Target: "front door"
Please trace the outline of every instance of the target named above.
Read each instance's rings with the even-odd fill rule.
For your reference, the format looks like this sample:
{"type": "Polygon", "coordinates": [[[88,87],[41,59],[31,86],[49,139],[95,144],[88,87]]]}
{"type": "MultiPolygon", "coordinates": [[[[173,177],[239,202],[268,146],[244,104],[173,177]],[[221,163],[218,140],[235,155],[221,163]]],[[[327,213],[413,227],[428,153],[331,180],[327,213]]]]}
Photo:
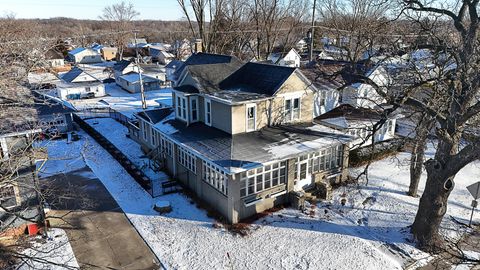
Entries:
{"type": "Polygon", "coordinates": [[[297,181],[294,188],[296,191],[301,190],[312,184],[312,178],[310,173],[308,155],[307,158],[302,157],[298,158],[297,165],[297,173],[296,177],[297,181]]]}

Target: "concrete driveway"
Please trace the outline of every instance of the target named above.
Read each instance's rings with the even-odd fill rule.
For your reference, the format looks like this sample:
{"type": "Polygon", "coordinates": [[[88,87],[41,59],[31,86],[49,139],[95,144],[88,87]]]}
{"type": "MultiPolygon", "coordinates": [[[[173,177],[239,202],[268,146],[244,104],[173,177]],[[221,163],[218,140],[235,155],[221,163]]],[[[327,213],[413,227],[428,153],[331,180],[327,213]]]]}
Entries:
{"type": "Polygon", "coordinates": [[[52,226],[64,229],[68,236],[77,260],[82,269],[98,268],[103,269],[160,269],[160,264],[155,256],[129,221],[118,205],[106,189],[89,168],[85,167],[83,169],[42,179],[42,183],[48,184],[48,189],[53,191],[49,201],[53,210],[49,212],[49,219],[52,226]],[[62,219],[54,218],[62,215],[62,219]]]}

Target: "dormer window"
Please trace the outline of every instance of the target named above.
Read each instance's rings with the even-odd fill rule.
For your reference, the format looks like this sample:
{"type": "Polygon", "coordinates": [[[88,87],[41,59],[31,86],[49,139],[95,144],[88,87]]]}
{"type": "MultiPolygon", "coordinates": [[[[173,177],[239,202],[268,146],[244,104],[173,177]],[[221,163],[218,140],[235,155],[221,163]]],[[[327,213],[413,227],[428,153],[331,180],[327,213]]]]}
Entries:
{"type": "Polygon", "coordinates": [[[296,98],[287,98],[285,101],[285,113],[284,111],[285,119],[284,117],[285,122],[289,122],[300,119],[300,98],[298,97],[296,98]]]}

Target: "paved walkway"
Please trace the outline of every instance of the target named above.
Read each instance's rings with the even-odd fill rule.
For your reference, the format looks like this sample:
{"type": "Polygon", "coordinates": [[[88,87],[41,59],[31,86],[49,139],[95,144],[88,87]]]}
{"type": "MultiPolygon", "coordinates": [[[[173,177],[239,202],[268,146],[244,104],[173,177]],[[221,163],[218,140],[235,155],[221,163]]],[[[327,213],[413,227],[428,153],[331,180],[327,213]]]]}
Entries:
{"type": "Polygon", "coordinates": [[[55,189],[55,194],[63,194],[54,198],[52,208],[57,209],[50,212],[50,216],[58,216],[67,214],[62,220],[51,219],[51,225],[65,229],[78,262],[82,269],[159,269],[160,267],[157,259],[129,221],[115,201],[103,185],[95,176],[88,167],[62,175],[53,176],[48,179],[55,189]]]}

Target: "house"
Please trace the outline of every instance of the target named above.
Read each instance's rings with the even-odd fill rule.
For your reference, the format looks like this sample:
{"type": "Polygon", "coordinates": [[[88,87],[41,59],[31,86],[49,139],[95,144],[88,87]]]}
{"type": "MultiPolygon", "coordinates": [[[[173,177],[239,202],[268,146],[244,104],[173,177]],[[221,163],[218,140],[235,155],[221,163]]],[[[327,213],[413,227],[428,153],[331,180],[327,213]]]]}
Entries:
{"type": "Polygon", "coordinates": [[[313,109],[314,91],[308,79],[296,68],[254,63],[241,64],[236,68],[236,58],[229,56],[198,53],[187,60],[180,79],[173,91],[173,107],[143,111],[136,114],[138,125],[131,127],[131,137],[136,139],[145,151],[185,186],[225,217],[229,222],[234,223],[278,205],[294,201],[306,190],[315,187],[317,183],[337,183],[345,179],[347,173],[349,136],[324,132],[313,121],[313,109]],[[192,65],[199,60],[207,64],[192,65]]]}
{"type": "Polygon", "coordinates": [[[284,51],[272,53],[267,57],[267,60],[271,61],[273,63],[281,66],[296,67],[300,67],[300,63],[301,57],[296,50],[292,48],[288,52],[284,51]]]}
{"type": "Polygon", "coordinates": [[[315,122],[339,131],[345,134],[348,134],[356,138],[348,144],[350,149],[354,149],[371,145],[372,141],[376,143],[390,140],[395,137],[396,118],[390,116],[387,118],[385,123],[379,126],[375,126],[382,118],[381,112],[373,109],[363,108],[360,107],[356,108],[348,104],[343,104],[336,108],[315,118],[315,122]]]}
{"type": "Polygon", "coordinates": [[[30,93],[25,95],[22,93],[24,103],[19,106],[15,104],[8,104],[9,100],[0,100],[0,104],[8,106],[8,110],[0,109],[0,152],[0,172],[1,176],[14,175],[13,177],[0,183],[0,230],[4,231],[9,228],[19,226],[27,221],[23,220],[19,216],[35,220],[39,217],[36,206],[38,201],[34,183],[36,179],[35,168],[35,161],[44,157],[40,148],[33,148],[33,143],[43,134],[54,136],[72,130],[72,110],[50,99],[45,98],[37,94],[33,95],[30,93]]]}
{"type": "Polygon", "coordinates": [[[76,64],[100,63],[103,61],[101,56],[100,53],[99,53],[92,49],[88,48],[79,47],[68,52],[68,60],[76,64]]]}
{"type": "Polygon", "coordinates": [[[156,56],[156,60],[158,60],[158,62],[164,65],[168,64],[169,63],[176,58],[175,57],[173,54],[172,54],[168,52],[164,51],[160,51],[156,56]]]}
{"type": "Polygon", "coordinates": [[[144,38],[132,38],[127,45],[128,48],[143,48],[147,46],[148,44],[147,40],[144,38]]]}
{"type": "Polygon", "coordinates": [[[160,85],[165,85],[166,79],[166,72],[165,67],[160,65],[158,63],[156,64],[140,64],[140,67],[142,71],[142,74],[160,80],[160,85]]]}
{"type": "Polygon", "coordinates": [[[165,65],[169,63],[171,61],[175,59],[175,55],[172,54],[167,51],[167,48],[170,48],[162,44],[158,44],[160,45],[152,45],[148,47],[149,53],[149,54],[152,58],[152,60],[157,61],[162,64],[165,65]]]}
{"type": "Polygon", "coordinates": [[[105,46],[100,44],[94,43],[91,47],[91,49],[97,52],[97,53],[101,53],[101,49],[105,46]]]}
{"type": "Polygon", "coordinates": [[[342,100],[342,92],[338,90],[346,83],[342,76],[335,76],[336,73],[342,70],[344,66],[340,64],[330,63],[327,64],[323,63],[318,63],[316,64],[311,64],[306,66],[301,69],[302,73],[311,81],[315,90],[313,114],[316,117],[329,111],[330,111],[339,106],[342,100]]]}
{"type": "MultiPolygon", "coordinates": [[[[140,93],[141,91],[140,78],[140,74],[135,72],[131,72],[126,74],[119,77],[117,83],[120,86],[127,91],[131,93],[140,93]]],[[[158,79],[148,76],[142,74],[141,76],[144,89],[144,91],[156,90],[160,89],[162,82],[158,79]]]]}
{"type": "Polygon", "coordinates": [[[173,60],[165,66],[166,76],[166,81],[168,81],[172,82],[176,81],[176,77],[174,75],[177,70],[183,65],[183,61],[177,60],[173,60]]]}
{"type": "Polygon", "coordinates": [[[59,51],[55,49],[49,49],[45,54],[45,58],[49,66],[49,67],[54,68],[62,67],[65,66],[65,62],[64,55],[59,51]]]}
{"type": "MultiPolygon", "coordinates": [[[[380,95],[371,84],[356,82],[353,80],[351,84],[342,91],[342,103],[349,104],[355,107],[373,108],[377,106],[386,102],[385,98],[380,95]]],[[[387,70],[381,65],[376,65],[372,67],[366,65],[363,67],[365,70],[364,75],[377,85],[382,88],[383,91],[387,91],[391,83],[391,78],[387,70]]]]}
{"type": "Polygon", "coordinates": [[[103,47],[100,49],[100,53],[102,57],[105,61],[108,61],[115,60],[117,55],[118,49],[119,48],[113,47],[103,47]]]}
{"type": "Polygon", "coordinates": [[[307,52],[309,44],[308,46],[308,44],[306,39],[304,38],[302,39],[300,39],[295,45],[296,50],[301,54],[307,52]]]}
{"type": "Polygon", "coordinates": [[[74,67],[73,69],[63,75],[61,78],[62,81],[56,83],[57,93],[57,97],[63,100],[77,99],[86,98],[101,97],[106,95],[105,90],[104,84],[98,79],[88,72],[83,69],[78,67],[74,67]]]}
{"type": "Polygon", "coordinates": [[[114,64],[113,69],[114,77],[116,82],[118,83],[117,81],[119,77],[128,73],[133,72],[139,72],[139,68],[138,65],[131,61],[127,60],[122,60],[114,64]]]}

